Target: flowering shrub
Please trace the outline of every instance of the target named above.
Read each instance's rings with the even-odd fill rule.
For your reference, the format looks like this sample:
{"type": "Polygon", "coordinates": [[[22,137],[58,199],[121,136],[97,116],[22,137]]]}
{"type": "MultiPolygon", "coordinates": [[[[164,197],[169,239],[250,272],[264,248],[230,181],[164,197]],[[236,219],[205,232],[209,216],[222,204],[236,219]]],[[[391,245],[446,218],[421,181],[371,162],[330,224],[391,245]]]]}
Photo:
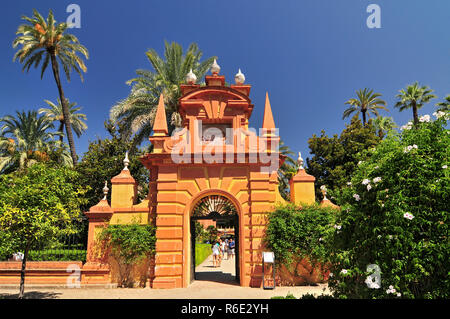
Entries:
{"type": "Polygon", "coordinates": [[[406,126],[400,134],[393,132],[377,147],[362,154],[364,161],[360,163],[351,181],[342,191],[339,198],[341,210],[336,223],[342,228],[336,229],[330,240],[332,267],[329,284],[335,296],[345,298],[450,298],[450,254],[449,229],[450,173],[447,167],[450,160],[450,134],[446,128],[448,116],[435,113],[436,120],[431,120],[429,116],[422,117],[417,129],[406,126]]]}

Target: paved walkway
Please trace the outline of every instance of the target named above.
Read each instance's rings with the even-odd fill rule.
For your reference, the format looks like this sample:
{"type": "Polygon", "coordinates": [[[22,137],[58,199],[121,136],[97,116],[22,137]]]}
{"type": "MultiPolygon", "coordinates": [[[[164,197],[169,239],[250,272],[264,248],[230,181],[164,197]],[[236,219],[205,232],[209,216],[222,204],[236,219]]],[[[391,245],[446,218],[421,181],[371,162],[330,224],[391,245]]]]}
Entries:
{"type": "MultiPolygon", "coordinates": [[[[26,298],[53,299],[53,298],[74,299],[187,299],[268,299],[274,296],[285,296],[288,294],[292,294],[298,298],[302,295],[308,293],[319,295],[323,293],[329,293],[326,283],[316,286],[277,287],[273,290],[266,290],[259,288],[240,287],[235,280],[235,265],[234,260],[223,260],[220,268],[214,268],[212,265],[212,256],[209,256],[202,264],[196,267],[196,271],[197,279],[188,288],[166,289],[132,288],[115,288],[111,289],[83,288],[79,289],[43,288],[28,288],[25,285],[26,298]]],[[[18,293],[18,289],[0,289],[0,299],[5,298],[16,298],[18,293]]]]}

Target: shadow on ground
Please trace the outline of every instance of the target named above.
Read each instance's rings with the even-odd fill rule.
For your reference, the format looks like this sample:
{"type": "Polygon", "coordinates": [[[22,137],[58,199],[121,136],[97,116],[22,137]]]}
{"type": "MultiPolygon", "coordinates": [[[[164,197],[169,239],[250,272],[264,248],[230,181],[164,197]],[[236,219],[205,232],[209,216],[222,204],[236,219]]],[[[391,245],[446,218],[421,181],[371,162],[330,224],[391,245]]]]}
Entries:
{"type": "Polygon", "coordinates": [[[224,273],[220,271],[210,271],[206,272],[196,272],[195,276],[195,280],[198,281],[205,281],[221,283],[226,284],[239,286],[239,284],[236,280],[235,276],[234,276],[229,273],[224,273]]]}
{"type": "MultiPolygon", "coordinates": [[[[54,299],[58,298],[61,294],[61,293],[48,292],[34,291],[29,291],[24,293],[24,299],[54,299]]],[[[19,294],[20,293],[0,293],[0,299],[17,299],[19,294]]]]}

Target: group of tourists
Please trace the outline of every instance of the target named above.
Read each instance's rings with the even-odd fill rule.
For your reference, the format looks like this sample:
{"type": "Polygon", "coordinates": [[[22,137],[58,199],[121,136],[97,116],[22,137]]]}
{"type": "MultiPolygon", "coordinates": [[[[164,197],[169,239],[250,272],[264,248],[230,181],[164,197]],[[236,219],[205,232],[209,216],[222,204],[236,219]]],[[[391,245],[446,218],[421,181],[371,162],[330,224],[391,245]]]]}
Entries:
{"type": "Polygon", "coordinates": [[[219,238],[219,240],[212,243],[213,266],[214,267],[220,267],[226,252],[226,259],[227,261],[230,257],[232,260],[235,254],[235,242],[233,238],[223,240],[219,238]]]}

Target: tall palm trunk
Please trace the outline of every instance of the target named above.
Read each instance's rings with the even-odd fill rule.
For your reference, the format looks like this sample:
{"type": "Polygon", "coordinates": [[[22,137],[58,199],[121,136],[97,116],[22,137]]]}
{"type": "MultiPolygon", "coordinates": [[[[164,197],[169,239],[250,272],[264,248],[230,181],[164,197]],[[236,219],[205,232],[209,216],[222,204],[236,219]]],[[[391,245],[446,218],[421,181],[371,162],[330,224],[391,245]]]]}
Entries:
{"type": "Polygon", "coordinates": [[[363,126],[367,125],[366,124],[366,111],[364,110],[360,111],[362,112],[363,122],[363,126]]]}
{"type": "Polygon", "coordinates": [[[413,102],[412,107],[413,111],[414,125],[416,127],[418,126],[419,122],[418,117],[417,106],[415,102],[413,102]]]}
{"type": "Polygon", "coordinates": [[[59,70],[59,66],[57,62],[56,57],[55,49],[51,49],[50,52],[53,73],[58,89],[62,106],[64,121],[66,132],[67,137],[69,144],[72,159],[75,166],[77,162],[77,159],[71,125],[70,120],[70,116],[69,111],[62,87],[60,79],[59,70]]]}
{"type": "Polygon", "coordinates": [[[59,132],[61,133],[60,138],[59,136],[60,142],[63,142],[63,134],[64,124],[64,120],[62,120],[61,122],[60,120],[60,125],[58,131],[59,132]]]}

